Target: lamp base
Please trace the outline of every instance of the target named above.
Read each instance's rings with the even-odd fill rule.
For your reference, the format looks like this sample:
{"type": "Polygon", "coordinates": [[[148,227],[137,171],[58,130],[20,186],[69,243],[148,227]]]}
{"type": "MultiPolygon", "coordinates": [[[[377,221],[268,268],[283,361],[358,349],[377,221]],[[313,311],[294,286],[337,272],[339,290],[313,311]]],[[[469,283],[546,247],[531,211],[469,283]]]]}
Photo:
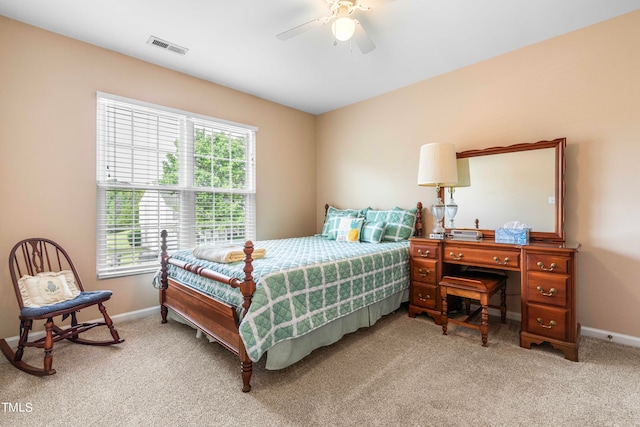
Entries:
{"type": "Polygon", "coordinates": [[[430,233],[429,236],[430,239],[437,240],[444,240],[445,238],[445,233],[430,233]]]}

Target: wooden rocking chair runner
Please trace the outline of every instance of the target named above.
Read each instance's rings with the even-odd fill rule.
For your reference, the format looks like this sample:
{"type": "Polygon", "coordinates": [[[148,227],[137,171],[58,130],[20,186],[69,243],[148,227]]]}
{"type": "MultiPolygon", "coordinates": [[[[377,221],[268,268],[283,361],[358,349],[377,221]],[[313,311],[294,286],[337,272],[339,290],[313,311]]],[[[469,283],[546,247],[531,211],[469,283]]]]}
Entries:
{"type": "Polygon", "coordinates": [[[112,292],[107,290],[86,292],[83,287],[82,282],[71,259],[64,249],[54,242],[43,238],[29,238],[21,241],[14,246],[9,255],[9,269],[20,311],[20,329],[18,345],[15,353],[4,339],[0,339],[0,349],[7,359],[17,368],[33,375],[40,376],[51,375],[57,372],[52,367],[54,342],[65,339],[78,344],[106,346],[123,342],[112,322],[103,303],[111,298],[112,292]],[[44,368],[38,368],[26,363],[22,359],[25,347],[44,348],[44,368]],[[104,322],[78,323],[76,315],[79,310],[96,305],[104,318],[104,322]],[[113,340],[96,341],[80,338],[80,334],[98,326],[107,326],[113,340]],[[45,320],[46,337],[32,341],[28,340],[29,333],[35,320],[45,320]],[[71,325],[65,329],[61,328],[54,323],[53,319],[61,315],[63,320],[71,316],[71,325]],[[41,303],[49,299],[54,301],[50,303],[41,303]]]}

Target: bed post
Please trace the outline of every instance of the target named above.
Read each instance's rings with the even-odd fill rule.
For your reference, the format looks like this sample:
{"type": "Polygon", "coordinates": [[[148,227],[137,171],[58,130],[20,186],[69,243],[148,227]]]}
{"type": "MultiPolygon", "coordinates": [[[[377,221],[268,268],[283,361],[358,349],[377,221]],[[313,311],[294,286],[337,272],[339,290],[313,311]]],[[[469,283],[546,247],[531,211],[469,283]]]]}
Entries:
{"type": "MultiPolygon", "coordinates": [[[[245,274],[244,280],[240,285],[240,290],[244,297],[242,317],[247,313],[251,305],[253,293],[255,292],[256,286],[252,276],[253,269],[252,262],[253,260],[252,255],[254,248],[252,241],[246,241],[244,248],[245,259],[244,261],[245,265],[243,270],[245,274]]],[[[242,339],[239,336],[239,354],[243,384],[242,392],[249,392],[251,389],[250,381],[252,374],[252,362],[248,355],[242,339]]]]}
{"type": "Polygon", "coordinates": [[[167,266],[168,262],[167,245],[167,231],[162,229],[161,234],[161,278],[160,299],[161,323],[167,323],[167,318],[168,310],[164,303],[164,294],[167,288],[168,284],[168,279],[167,266]]]}
{"type": "Polygon", "coordinates": [[[421,202],[417,202],[417,206],[416,204],[417,210],[416,216],[415,229],[414,236],[418,237],[422,237],[423,233],[423,206],[421,202]]]}

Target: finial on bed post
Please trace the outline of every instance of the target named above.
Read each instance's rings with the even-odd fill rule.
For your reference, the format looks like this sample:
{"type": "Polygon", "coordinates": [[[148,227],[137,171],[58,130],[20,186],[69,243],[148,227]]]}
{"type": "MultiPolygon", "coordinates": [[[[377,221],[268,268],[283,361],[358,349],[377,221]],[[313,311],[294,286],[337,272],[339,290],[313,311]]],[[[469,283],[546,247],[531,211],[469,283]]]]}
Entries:
{"type": "Polygon", "coordinates": [[[325,218],[326,218],[329,207],[329,204],[325,204],[324,209],[325,214],[325,218]]]}
{"type": "Polygon", "coordinates": [[[253,261],[252,254],[254,250],[254,246],[252,241],[249,240],[245,243],[243,251],[245,255],[244,263],[245,263],[243,270],[245,274],[244,281],[239,285],[244,298],[243,308],[245,314],[249,309],[253,294],[255,291],[256,286],[252,276],[253,269],[252,262],[253,261]]]}
{"type": "Polygon", "coordinates": [[[417,202],[417,206],[416,204],[417,209],[415,226],[415,230],[414,235],[417,237],[422,237],[423,235],[423,206],[421,202],[417,202]]]}

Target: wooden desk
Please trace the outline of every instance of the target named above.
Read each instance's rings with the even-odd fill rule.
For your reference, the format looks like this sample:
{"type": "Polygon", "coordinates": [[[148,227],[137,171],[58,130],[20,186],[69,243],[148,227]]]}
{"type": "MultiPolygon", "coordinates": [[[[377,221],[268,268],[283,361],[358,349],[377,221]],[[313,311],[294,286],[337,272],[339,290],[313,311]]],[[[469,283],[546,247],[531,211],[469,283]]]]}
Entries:
{"type": "Polygon", "coordinates": [[[521,282],[521,320],[520,347],[531,348],[531,344],[549,343],[555,348],[563,351],[566,359],[578,362],[578,350],[580,338],[580,326],[577,320],[576,293],[577,273],[577,254],[580,244],[557,244],[535,243],[525,246],[497,243],[489,241],[432,240],[413,237],[410,241],[410,255],[411,277],[409,316],[424,313],[432,317],[439,325],[442,308],[439,285],[442,275],[453,274],[463,266],[472,266],[520,272],[521,282]]]}

